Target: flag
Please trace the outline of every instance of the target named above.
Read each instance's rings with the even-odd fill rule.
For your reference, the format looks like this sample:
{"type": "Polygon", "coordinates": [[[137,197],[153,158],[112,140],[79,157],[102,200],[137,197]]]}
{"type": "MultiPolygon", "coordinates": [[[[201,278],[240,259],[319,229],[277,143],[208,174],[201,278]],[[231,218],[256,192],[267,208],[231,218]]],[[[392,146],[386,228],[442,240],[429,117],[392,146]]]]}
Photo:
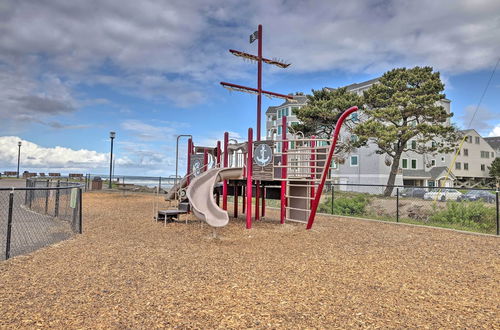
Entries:
{"type": "Polygon", "coordinates": [[[258,39],[258,31],[256,31],[250,35],[249,39],[250,43],[252,43],[256,40],[258,39]]]}

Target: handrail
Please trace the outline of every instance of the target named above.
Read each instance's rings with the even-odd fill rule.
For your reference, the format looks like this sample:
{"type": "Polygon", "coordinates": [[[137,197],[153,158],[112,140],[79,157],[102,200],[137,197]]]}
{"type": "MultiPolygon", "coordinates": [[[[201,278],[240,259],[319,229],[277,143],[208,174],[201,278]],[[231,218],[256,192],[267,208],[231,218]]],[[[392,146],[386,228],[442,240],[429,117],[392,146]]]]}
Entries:
{"type": "Polygon", "coordinates": [[[324,166],[323,172],[321,176],[321,180],[316,192],[315,197],[311,205],[311,213],[310,213],[306,229],[310,229],[312,227],[321,196],[324,185],[326,181],[327,175],[330,168],[330,164],[332,160],[334,152],[343,122],[350,114],[358,110],[358,106],[353,106],[342,113],[338,120],[336,124],[332,143],[330,146],[330,151],[327,159],[324,166]]]}

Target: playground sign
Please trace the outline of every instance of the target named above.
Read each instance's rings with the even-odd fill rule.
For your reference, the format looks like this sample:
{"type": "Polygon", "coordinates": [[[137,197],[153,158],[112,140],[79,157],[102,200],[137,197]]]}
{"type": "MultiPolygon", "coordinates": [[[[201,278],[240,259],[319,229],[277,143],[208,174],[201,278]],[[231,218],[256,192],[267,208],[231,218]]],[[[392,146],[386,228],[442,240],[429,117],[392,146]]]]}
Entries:
{"type": "Polygon", "coordinates": [[[255,180],[273,180],[273,158],[272,141],[258,141],[254,143],[253,162],[253,171],[252,175],[255,180]]]}
{"type": "Polygon", "coordinates": [[[195,154],[191,156],[191,173],[193,173],[193,176],[196,177],[200,175],[203,171],[204,162],[203,159],[203,155],[201,154],[195,154]]]}

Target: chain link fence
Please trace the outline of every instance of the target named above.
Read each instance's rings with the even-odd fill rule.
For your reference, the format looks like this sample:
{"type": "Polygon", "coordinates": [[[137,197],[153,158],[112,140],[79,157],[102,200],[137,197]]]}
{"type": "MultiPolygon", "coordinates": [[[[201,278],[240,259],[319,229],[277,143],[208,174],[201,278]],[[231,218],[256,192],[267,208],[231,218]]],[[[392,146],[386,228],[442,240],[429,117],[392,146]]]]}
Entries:
{"type": "Polygon", "coordinates": [[[492,189],[420,187],[373,185],[352,184],[330,184],[320,203],[319,212],[337,215],[426,225],[500,235],[499,212],[499,191],[492,189]]]}
{"type": "Polygon", "coordinates": [[[107,190],[111,189],[126,192],[153,193],[159,188],[160,192],[166,192],[176,183],[175,176],[164,177],[158,176],[148,176],[114,175],[110,183],[109,175],[91,174],[87,174],[82,178],[82,182],[84,185],[85,191],[92,191],[107,190]]]}
{"type": "Polygon", "coordinates": [[[1,259],[8,259],[15,256],[29,253],[38,249],[67,239],[78,233],[82,233],[82,193],[83,185],[68,181],[47,179],[27,179],[25,188],[0,188],[0,246],[4,247],[1,259]]]}

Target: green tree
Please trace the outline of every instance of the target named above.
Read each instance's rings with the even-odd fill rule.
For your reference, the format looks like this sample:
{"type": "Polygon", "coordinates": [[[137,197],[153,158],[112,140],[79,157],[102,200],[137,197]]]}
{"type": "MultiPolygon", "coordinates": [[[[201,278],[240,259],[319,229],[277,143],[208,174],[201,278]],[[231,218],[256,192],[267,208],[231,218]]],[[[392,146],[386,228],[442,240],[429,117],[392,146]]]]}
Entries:
{"type": "Polygon", "coordinates": [[[441,81],[439,72],[433,72],[432,67],[416,67],[411,69],[399,68],[387,72],[378,80],[380,81],[364,92],[365,112],[366,119],[355,127],[354,131],[358,138],[355,146],[360,147],[369,143],[377,145],[377,154],[385,154],[390,160],[391,169],[387,182],[388,187],[384,190],[384,195],[389,196],[392,192],[402,153],[410,150],[420,154],[442,152],[449,153],[456,147],[459,136],[455,127],[448,124],[448,119],[452,116],[438,102],[446,97],[443,93],[444,85],[441,81]],[[416,146],[407,143],[411,140],[416,142],[416,146]]]}
{"type": "Polygon", "coordinates": [[[348,92],[345,88],[340,88],[333,90],[324,89],[318,90],[312,90],[312,95],[307,95],[307,104],[299,109],[295,110],[295,114],[301,123],[292,125],[291,128],[294,131],[300,131],[306,136],[317,135],[324,138],[330,137],[334,131],[336,123],[341,113],[348,108],[356,105],[361,107],[363,103],[362,98],[356,94],[348,92]]]}
{"type": "Polygon", "coordinates": [[[497,187],[499,187],[500,185],[500,157],[498,157],[490,164],[492,165],[488,167],[490,177],[494,178],[496,182],[497,187]]]}

